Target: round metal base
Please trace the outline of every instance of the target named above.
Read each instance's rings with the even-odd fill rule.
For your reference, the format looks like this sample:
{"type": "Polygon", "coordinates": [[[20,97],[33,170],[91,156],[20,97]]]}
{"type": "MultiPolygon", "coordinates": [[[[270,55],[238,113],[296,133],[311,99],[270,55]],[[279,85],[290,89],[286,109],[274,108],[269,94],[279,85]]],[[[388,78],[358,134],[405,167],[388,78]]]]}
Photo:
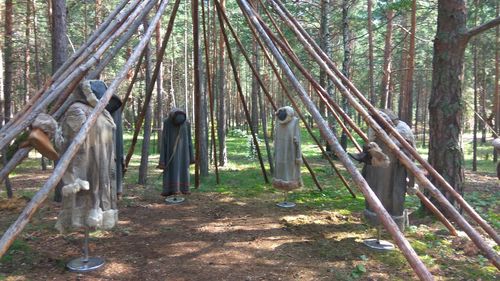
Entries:
{"type": "Polygon", "coordinates": [[[181,197],[173,196],[171,197],[169,197],[165,199],[165,202],[168,204],[179,204],[185,201],[185,198],[181,197]]]}
{"type": "Polygon", "coordinates": [[[97,257],[91,257],[86,261],[85,262],[83,257],[69,261],[66,266],[69,271],[81,273],[93,271],[98,269],[102,267],[105,263],[104,259],[97,257]]]}
{"type": "Polygon", "coordinates": [[[373,249],[381,251],[390,251],[395,249],[394,245],[388,241],[375,239],[368,239],[362,242],[370,248],[373,249]]]}
{"type": "Polygon", "coordinates": [[[296,204],[292,202],[291,202],[283,201],[285,202],[281,202],[276,204],[278,207],[285,208],[292,208],[296,206],[296,204]]]}

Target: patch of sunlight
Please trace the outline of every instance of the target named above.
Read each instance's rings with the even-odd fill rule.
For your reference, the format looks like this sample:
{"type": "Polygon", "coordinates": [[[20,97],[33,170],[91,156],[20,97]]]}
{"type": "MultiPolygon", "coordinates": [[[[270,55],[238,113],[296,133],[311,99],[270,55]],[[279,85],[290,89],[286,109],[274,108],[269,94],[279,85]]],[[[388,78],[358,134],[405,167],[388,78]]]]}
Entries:
{"type": "Polygon", "coordinates": [[[105,230],[97,230],[90,233],[90,237],[95,238],[108,238],[113,236],[114,235],[110,232],[105,230]]]}
{"type": "Polygon", "coordinates": [[[22,281],[29,280],[28,278],[23,275],[14,275],[8,276],[4,279],[3,280],[2,275],[0,275],[0,280],[11,281],[22,281]]]}
{"type": "Polygon", "coordinates": [[[132,222],[129,220],[119,220],[118,223],[118,225],[130,225],[132,222]]]}
{"type": "Polygon", "coordinates": [[[294,226],[310,224],[325,225],[333,224],[332,220],[328,218],[319,218],[315,216],[300,215],[296,215],[294,216],[285,216],[280,219],[281,222],[285,223],[285,225],[296,225],[294,226]]]}
{"type": "Polygon", "coordinates": [[[214,223],[209,223],[197,228],[197,231],[208,233],[222,233],[236,231],[264,231],[276,229],[281,229],[281,224],[266,223],[265,225],[259,224],[251,224],[242,226],[236,225],[232,225],[231,222],[223,223],[225,222],[212,222],[214,223]]]}
{"type": "Polygon", "coordinates": [[[211,245],[210,243],[201,241],[188,241],[190,242],[185,242],[171,243],[162,247],[159,251],[159,253],[163,254],[169,257],[179,257],[185,255],[189,255],[194,254],[203,250],[210,247],[211,245]]]}
{"type": "Polygon", "coordinates": [[[103,272],[105,276],[113,278],[113,277],[118,278],[122,277],[123,276],[127,276],[124,274],[128,274],[132,273],[133,269],[130,265],[123,263],[116,262],[112,261],[113,262],[107,262],[106,266],[103,271],[103,272]]]}

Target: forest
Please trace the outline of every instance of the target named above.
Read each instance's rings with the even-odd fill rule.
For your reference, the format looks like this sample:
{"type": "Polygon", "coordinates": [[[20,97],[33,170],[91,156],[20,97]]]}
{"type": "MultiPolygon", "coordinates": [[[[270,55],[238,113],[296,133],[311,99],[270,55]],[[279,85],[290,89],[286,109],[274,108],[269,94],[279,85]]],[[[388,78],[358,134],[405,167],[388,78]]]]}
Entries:
{"type": "MultiPolygon", "coordinates": [[[[366,0],[233,0],[84,0],[4,0],[0,6],[0,83],[0,178],[2,185],[0,192],[0,280],[266,280],[495,280],[499,277],[500,177],[496,142],[500,143],[500,12],[499,0],[366,0]],[[90,233],[77,230],[62,234],[53,227],[68,203],[56,202],[57,190],[79,160],[92,132],[99,130],[107,100],[120,99],[120,125],[113,115],[116,131],[123,126],[122,152],[112,149],[123,188],[115,199],[119,216],[113,229],[93,229],[90,233]],[[167,122],[175,111],[185,112],[193,153],[186,175],[192,191],[182,191],[185,202],[171,205],[164,202],[167,168],[175,156],[165,156],[167,122]],[[405,173],[403,197],[405,227],[401,228],[366,174],[372,162],[358,163],[353,156],[367,153],[375,139],[391,160],[397,162],[405,173]],[[276,203],[283,199],[283,191],[274,183],[279,172],[279,110],[286,106],[296,113],[299,146],[298,155],[300,188],[284,194],[297,205],[293,208],[277,208],[276,203]],[[64,123],[74,97],[83,91],[83,80],[102,80],[107,86],[63,151],[58,146],[57,133],[65,134],[64,123]],[[40,113],[47,113],[59,127],[51,137],[58,153],[56,162],[26,144],[40,113]],[[103,269],[79,274],[66,270],[68,260],[82,255],[82,240],[88,241],[90,252],[105,258],[103,269]],[[374,251],[363,245],[365,239],[376,237],[379,233],[397,248],[393,251],[374,251]],[[366,210],[372,210],[378,217],[378,228],[366,221],[366,210]],[[407,124],[411,140],[396,124],[407,124]],[[414,180],[417,185],[412,193],[406,185],[414,180]]],[[[170,140],[177,150],[179,138],[170,140]]]]}

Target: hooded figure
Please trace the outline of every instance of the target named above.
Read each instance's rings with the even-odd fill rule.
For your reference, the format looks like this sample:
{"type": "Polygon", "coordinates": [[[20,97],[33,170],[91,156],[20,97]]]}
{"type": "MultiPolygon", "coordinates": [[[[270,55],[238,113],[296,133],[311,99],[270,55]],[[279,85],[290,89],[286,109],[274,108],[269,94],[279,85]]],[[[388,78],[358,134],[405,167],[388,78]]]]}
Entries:
{"type": "Polygon", "coordinates": [[[189,194],[190,177],[189,170],[189,165],[194,163],[191,135],[191,131],[190,124],[187,120],[186,113],[178,108],[174,108],[169,112],[168,117],[164,119],[163,126],[160,151],[160,159],[158,168],[163,169],[163,191],[161,195],[166,197],[180,193],[189,194]]]}
{"type": "Polygon", "coordinates": [[[273,179],[273,187],[285,191],[296,189],[302,186],[302,181],[300,171],[300,167],[302,163],[302,155],[300,145],[300,133],[298,120],[293,109],[289,106],[286,106],[279,109],[276,113],[277,118],[275,128],[274,152],[275,168],[273,179]]]}
{"type": "MultiPolygon", "coordinates": [[[[115,177],[116,184],[117,194],[121,195],[123,191],[123,186],[122,182],[124,173],[124,152],[123,135],[122,106],[122,102],[119,97],[113,94],[111,98],[106,107],[106,109],[111,115],[116,126],[116,129],[114,133],[115,153],[116,173],[116,179],[115,177]]],[[[99,80],[90,80],[89,83],[92,91],[98,99],[101,99],[107,89],[107,85],[103,81],[99,80]]]]}
{"type": "MultiPolygon", "coordinates": [[[[377,138],[371,127],[368,133],[369,141],[377,143],[383,153],[389,157],[389,164],[382,166],[368,164],[363,167],[362,174],[367,182],[398,226],[400,230],[404,230],[405,221],[404,208],[405,195],[409,186],[413,186],[413,177],[410,177],[409,183],[407,180],[408,174],[405,167],[389,149],[385,143],[377,138]]],[[[413,134],[410,127],[404,122],[399,120],[395,114],[388,110],[382,110],[378,112],[383,116],[383,118],[387,121],[401,134],[410,145],[415,146],[415,142],[413,134]]],[[[366,202],[366,207],[364,215],[369,224],[377,226],[380,222],[376,214],[366,202]]],[[[402,147],[400,143],[393,137],[390,138],[399,146],[402,147]]]]}
{"type": "MultiPolygon", "coordinates": [[[[115,124],[109,112],[105,110],[100,115],[73,159],[70,163],[62,179],[64,185],[62,189],[63,201],[63,206],[55,226],[59,231],[64,232],[72,228],[86,227],[108,229],[112,228],[118,220],[118,213],[116,201],[116,170],[114,150],[114,144],[115,124]]],[[[55,140],[57,149],[62,153],[66,150],[88,118],[98,101],[97,97],[92,91],[89,81],[83,81],[81,91],[73,93],[74,102],[67,110],[61,119],[60,128],[55,140]]]]}

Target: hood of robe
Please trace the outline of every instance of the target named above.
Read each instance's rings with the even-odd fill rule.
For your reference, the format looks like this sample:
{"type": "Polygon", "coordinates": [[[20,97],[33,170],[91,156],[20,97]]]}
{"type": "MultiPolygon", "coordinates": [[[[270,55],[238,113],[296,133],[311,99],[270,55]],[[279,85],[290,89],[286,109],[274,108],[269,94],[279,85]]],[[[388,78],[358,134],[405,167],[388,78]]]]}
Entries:
{"type": "MultiPolygon", "coordinates": [[[[95,107],[104,94],[107,89],[106,85],[103,81],[99,80],[84,80],[80,85],[75,91],[72,96],[73,100],[90,106],[95,107]]],[[[110,100],[106,106],[106,110],[111,113],[112,113],[121,107],[122,103],[120,98],[114,94],[113,94],[110,100]]]]}
{"type": "Polygon", "coordinates": [[[295,116],[295,112],[293,108],[289,106],[285,106],[278,109],[275,114],[277,115],[279,111],[283,109],[286,111],[287,115],[285,119],[283,120],[281,120],[277,118],[276,121],[280,124],[285,124],[290,122],[295,116]]]}

